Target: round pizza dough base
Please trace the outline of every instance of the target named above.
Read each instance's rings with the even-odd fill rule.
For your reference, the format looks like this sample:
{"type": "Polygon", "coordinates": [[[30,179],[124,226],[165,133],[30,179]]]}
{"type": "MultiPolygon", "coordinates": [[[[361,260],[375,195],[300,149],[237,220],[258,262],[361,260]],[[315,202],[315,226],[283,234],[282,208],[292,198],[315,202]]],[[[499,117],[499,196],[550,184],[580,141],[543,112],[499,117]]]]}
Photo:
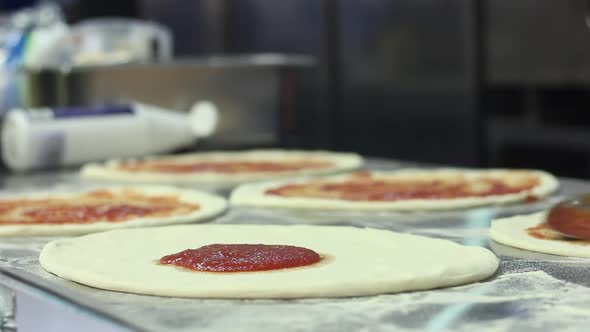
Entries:
{"type": "Polygon", "coordinates": [[[145,160],[192,161],[220,162],[227,161],[270,161],[283,162],[304,160],[310,158],[314,160],[326,160],[334,163],[333,167],[318,169],[306,169],[284,172],[229,173],[209,172],[200,172],[192,174],[177,174],[150,172],[138,172],[132,173],[116,169],[122,160],[112,160],[102,164],[88,164],[82,167],[80,174],[85,179],[143,183],[196,184],[237,184],[247,182],[297,176],[328,174],[359,169],[363,163],[363,158],[357,154],[351,153],[340,153],[325,151],[279,150],[250,150],[248,151],[206,152],[154,157],[141,159],[145,160]]]}
{"type": "Polygon", "coordinates": [[[529,235],[525,229],[536,226],[544,222],[546,218],[546,212],[540,212],[535,214],[521,215],[493,220],[490,229],[490,237],[495,241],[502,244],[526,250],[555,255],[586,258],[590,258],[590,245],[585,245],[572,243],[565,241],[538,239],[529,235]]]}
{"type": "MultiPolygon", "coordinates": [[[[199,204],[200,208],[190,214],[166,217],[143,217],[117,222],[98,222],[83,224],[30,224],[16,225],[12,224],[4,225],[0,224],[0,236],[42,236],[65,235],[77,235],[123,228],[155,226],[205,221],[224,212],[227,207],[227,202],[224,198],[210,194],[193,190],[185,190],[172,187],[160,186],[142,186],[122,187],[106,187],[96,188],[91,191],[102,190],[117,191],[130,189],[149,196],[170,195],[177,195],[182,202],[199,204]]],[[[70,198],[75,199],[77,193],[82,193],[86,191],[68,193],[58,192],[29,193],[14,195],[1,195],[0,199],[13,199],[17,198],[28,199],[61,198],[70,198]]]]}
{"type": "MultiPolygon", "coordinates": [[[[369,210],[412,211],[443,210],[459,209],[487,205],[494,205],[505,204],[523,201],[530,196],[541,198],[547,196],[558,188],[559,184],[557,179],[552,175],[543,171],[529,170],[540,177],[540,184],[530,190],[515,194],[480,197],[473,197],[449,199],[414,199],[389,202],[365,201],[354,201],[334,199],[318,198],[286,197],[264,194],[268,189],[280,187],[284,185],[302,183],[313,181],[313,179],[289,180],[267,182],[241,185],[232,192],[230,202],[234,205],[307,209],[369,210]]],[[[458,173],[467,177],[477,177],[483,175],[488,175],[500,174],[507,171],[498,169],[479,171],[454,169],[406,169],[397,171],[391,171],[371,172],[377,177],[386,177],[390,175],[406,175],[410,177],[438,175],[442,177],[447,176],[454,176],[458,173]]],[[[342,181],[349,179],[349,175],[339,175],[323,178],[327,180],[342,181]]]]}
{"type": "Polygon", "coordinates": [[[46,245],[40,254],[40,263],[44,269],[63,278],[93,287],[115,291],[162,296],[209,298],[291,298],[360,296],[437,288],[464,284],[481,280],[491,276],[499,265],[495,255],[485,248],[463,246],[450,241],[366,228],[326,226],[230,225],[182,225],[169,227],[122,230],[93,234],[77,238],[56,240],[46,245]],[[306,247],[315,251],[324,257],[319,263],[310,266],[272,271],[232,273],[217,273],[194,271],[157,263],[160,257],[187,249],[215,243],[283,244],[306,247]]]}

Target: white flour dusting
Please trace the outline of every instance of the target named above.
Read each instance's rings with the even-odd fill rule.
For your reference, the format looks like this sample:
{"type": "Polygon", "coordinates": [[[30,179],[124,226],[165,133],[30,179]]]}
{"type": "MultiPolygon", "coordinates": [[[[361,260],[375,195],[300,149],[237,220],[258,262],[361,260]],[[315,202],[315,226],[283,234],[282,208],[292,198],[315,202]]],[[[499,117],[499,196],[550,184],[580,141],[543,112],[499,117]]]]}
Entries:
{"type": "MultiPolygon", "coordinates": [[[[540,271],[529,272],[506,274],[492,281],[451,288],[427,291],[344,299],[274,300],[211,300],[162,298],[96,290],[88,287],[66,282],[54,276],[40,272],[45,279],[84,296],[84,300],[101,310],[136,324],[147,326],[154,331],[251,331],[256,331],[268,329],[286,331],[334,331],[351,330],[384,331],[388,330],[405,331],[505,331],[538,329],[542,330],[586,328],[586,322],[579,317],[590,313],[590,288],[562,281],[540,271]]],[[[31,264],[29,268],[35,270],[39,267],[31,264]]]]}

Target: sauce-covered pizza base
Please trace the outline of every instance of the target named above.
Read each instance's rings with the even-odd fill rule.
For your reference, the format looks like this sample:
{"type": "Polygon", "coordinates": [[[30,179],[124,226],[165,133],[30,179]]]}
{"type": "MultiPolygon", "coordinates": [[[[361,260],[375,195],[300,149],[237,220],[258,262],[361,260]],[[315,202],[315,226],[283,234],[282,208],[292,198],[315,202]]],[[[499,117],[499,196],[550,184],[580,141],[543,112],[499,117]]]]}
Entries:
{"type": "Polygon", "coordinates": [[[286,185],[266,190],[266,194],[288,197],[321,198],[357,201],[396,201],[414,199],[451,199],[469,197],[480,197],[512,194],[530,190],[540,183],[538,177],[533,175],[515,173],[506,178],[481,175],[477,177],[469,178],[457,176],[442,178],[407,179],[393,176],[388,179],[373,178],[370,174],[364,173],[352,178],[348,181],[335,182],[323,181],[311,181],[307,183],[286,185]]]}
{"type": "Polygon", "coordinates": [[[126,171],[131,173],[138,172],[169,173],[198,173],[203,172],[226,173],[255,173],[296,171],[308,169],[323,169],[333,167],[334,163],[327,161],[310,160],[290,161],[225,161],[209,162],[205,161],[195,162],[148,161],[143,161],[123,162],[118,166],[120,170],[126,171]]]}
{"type": "Polygon", "coordinates": [[[499,243],[518,248],[548,254],[577,257],[590,258],[590,241],[570,238],[566,237],[550,228],[546,222],[547,212],[541,212],[527,215],[521,215],[493,220],[490,230],[490,237],[495,241],[499,243]]]}
{"type": "Polygon", "coordinates": [[[558,180],[551,174],[536,170],[505,170],[499,169],[487,170],[449,169],[402,169],[404,170],[365,172],[326,177],[267,182],[242,185],[232,192],[230,201],[236,205],[306,209],[414,211],[459,209],[487,205],[506,204],[514,202],[535,202],[554,192],[559,186],[558,180]]]}
{"type": "Polygon", "coordinates": [[[148,157],[141,159],[111,160],[101,164],[91,163],[82,167],[81,176],[86,179],[125,182],[147,183],[190,184],[204,184],[223,187],[240,183],[278,178],[335,173],[357,169],[363,164],[363,157],[353,153],[339,153],[327,151],[286,150],[274,149],[264,149],[266,150],[224,151],[199,152],[184,154],[148,157]]]}
{"type": "Polygon", "coordinates": [[[0,198],[0,236],[39,236],[76,235],[123,228],[157,226],[184,223],[203,222],[223,212],[227,206],[227,202],[224,198],[200,191],[163,186],[112,186],[99,189],[80,190],[80,187],[69,190],[65,187],[59,190],[13,193],[4,193],[0,198]]]}
{"type": "Polygon", "coordinates": [[[99,222],[121,222],[140,217],[155,217],[185,215],[199,210],[199,205],[182,202],[176,195],[147,196],[132,190],[127,190],[115,192],[106,190],[95,190],[75,196],[77,197],[36,199],[0,199],[0,225],[41,224],[83,224],[99,222]]]}

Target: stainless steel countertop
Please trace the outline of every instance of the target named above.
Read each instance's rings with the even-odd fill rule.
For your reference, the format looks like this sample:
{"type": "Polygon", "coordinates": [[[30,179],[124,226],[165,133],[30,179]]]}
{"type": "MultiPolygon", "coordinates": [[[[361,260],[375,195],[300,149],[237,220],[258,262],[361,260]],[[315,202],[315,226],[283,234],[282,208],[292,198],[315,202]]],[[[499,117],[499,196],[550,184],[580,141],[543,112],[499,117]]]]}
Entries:
{"type": "MultiPolygon", "coordinates": [[[[245,208],[234,209],[211,222],[216,223],[265,223],[278,224],[311,223],[375,227],[452,240],[460,243],[490,248],[501,258],[501,266],[495,276],[483,282],[452,288],[364,297],[336,299],[270,300],[225,300],[165,298],[104,291],[66,281],[45,272],[38,264],[38,254],[44,244],[53,238],[13,238],[0,240],[0,282],[16,290],[40,299],[48,299],[75,310],[81,315],[89,315],[104,322],[113,328],[153,331],[281,330],[285,331],[356,331],[360,330],[433,331],[445,330],[462,331],[504,331],[519,330],[550,331],[558,329],[586,330],[590,306],[590,261],[529,252],[490,242],[486,232],[492,217],[537,211],[547,207],[567,195],[590,191],[590,182],[562,178],[562,191],[546,200],[530,204],[470,209],[456,212],[409,213],[352,213],[245,208]]],[[[0,180],[4,190],[26,190],[32,187],[46,187],[65,183],[69,186],[79,186],[75,172],[49,173],[39,175],[5,177],[0,180]]],[[[371,160],[367,166],[372,169],[395,169],[409,164],[390,161],[371,160]]],[[[206,189],[227,193],[223,188],[206,189]]]]}

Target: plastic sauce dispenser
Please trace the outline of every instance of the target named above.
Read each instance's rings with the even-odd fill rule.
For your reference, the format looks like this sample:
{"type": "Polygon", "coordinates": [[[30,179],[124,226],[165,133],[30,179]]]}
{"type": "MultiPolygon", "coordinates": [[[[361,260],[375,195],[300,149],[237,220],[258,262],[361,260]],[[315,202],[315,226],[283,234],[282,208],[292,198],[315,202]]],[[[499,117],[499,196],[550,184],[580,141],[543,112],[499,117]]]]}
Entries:
{"type": "Polygon", "coordinates": [[[214,105],[208,102],[196,103],[189,113],[175,112],[153,106],[143,104],[91,107],[65,107],[30,109],[26,110],[16,109],[6,114],[2,128],[2,157],[5,164],[9,169],[21,171],[51,167],[81,164],[85,162],[112,158],[141,156],[168,151],[194,143],[197,138],[209,136],[214,130],[217,122],[217,111],[214,105]]]}

